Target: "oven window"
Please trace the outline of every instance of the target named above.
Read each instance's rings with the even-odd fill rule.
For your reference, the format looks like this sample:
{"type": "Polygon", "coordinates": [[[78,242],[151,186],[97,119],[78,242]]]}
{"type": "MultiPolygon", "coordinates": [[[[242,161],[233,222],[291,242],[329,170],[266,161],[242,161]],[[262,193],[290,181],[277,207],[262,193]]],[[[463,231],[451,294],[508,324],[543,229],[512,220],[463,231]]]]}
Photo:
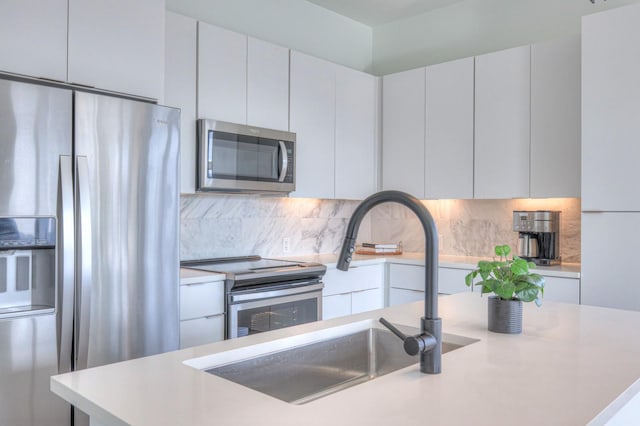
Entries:
{"type": "Polygon", "coordinates": [[[318,299],[313,298],[293,302],[277,304],[238,311],[238,326],[237,333],[238,337],[244,336],[306,323],[318,320],[318,299]]]}

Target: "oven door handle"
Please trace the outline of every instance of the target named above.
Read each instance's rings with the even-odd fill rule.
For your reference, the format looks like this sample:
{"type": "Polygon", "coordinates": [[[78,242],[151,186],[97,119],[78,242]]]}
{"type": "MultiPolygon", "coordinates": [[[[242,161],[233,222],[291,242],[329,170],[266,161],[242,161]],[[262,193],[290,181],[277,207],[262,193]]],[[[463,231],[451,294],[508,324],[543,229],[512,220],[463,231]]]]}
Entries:
{"type": "Polygon", "coordinates": [[[321,291],[324,286],[322,282],[316,284],[299,286],[290,288],[278,289],[270,291],[269,290],[240,294],[229,294],[229,300],[231,304],[249,301],[268,299],[287,296],[291,295],[307,293],[321,291]]]}

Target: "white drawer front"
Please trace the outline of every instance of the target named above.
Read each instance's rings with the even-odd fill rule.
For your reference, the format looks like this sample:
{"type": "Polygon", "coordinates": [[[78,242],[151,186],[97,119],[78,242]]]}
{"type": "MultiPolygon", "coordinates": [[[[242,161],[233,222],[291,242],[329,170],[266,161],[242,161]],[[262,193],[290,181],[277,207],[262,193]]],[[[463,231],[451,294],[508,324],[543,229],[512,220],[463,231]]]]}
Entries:
{"type": "Polygon", "coordinates": [[[351,313],[354,314],[373,310],[383,308],[383,293],[382,289],[372,289],[368,290],[358,291],[351,294],[351,313]]]}
{"type": "Polygon", "coordinates": [[[224,313],[224,281],[211,282],[194,284],[180,285],[180,319],[184,320],[224,313]]]}
{"type": "Polygon", "coordinates": [[[180,349],[224,340],[225,319],[225,315],[215,315],[213,316],[182,321],[180,323],[180,349]]]}
{"type": "Polygon", "coordinates": [[[391,306],[419,301],[424,301],[424,291],[402,289],[396,288],[389,288],[389,306],[391,306]]]}
{"type": "Polygon", "coordinates": [[[545,277],[545,284],[543,300],[543,306],[545,301],[553,301],[580,304],[580,280],[571,278],[545,277]]]}
{"type": "MultiPolygon", "coordinates": [[[[471,291],[471,289],[465,285],[465,278],[471,271],[466,269],[444,268],[439,268],[438,283],[438,289],[439,293],[448,294],[453,294],[467,291],[471,291]]],[[[481,289],[477,286],[474,291],[481,289]]]]}
{"type": "Polygon", "coordinates": [[[325,320],[347,315],[351,315],[351,294],[337,294],[339,295],[323,296],[323,315],[322,319],[325,320]]]}
{"type": "Polygon", "coordinates": [[[424,291],[425,279],[425,270],[424,266],[395,264],[389,264],[389,286],[391,287],[409,289],[413,290],[424,291]]]}
{"type": "Polygon", "coordinates": [[[325,286],[323,291],[323,295],[343,294],[357,291],[378,288],[382,288],[384,280],[384,272],[383,265],[368,265],[366,266],[356,266],[352,267],[346,272],[335,269],[328,269],[323,279],[325,286]]]}

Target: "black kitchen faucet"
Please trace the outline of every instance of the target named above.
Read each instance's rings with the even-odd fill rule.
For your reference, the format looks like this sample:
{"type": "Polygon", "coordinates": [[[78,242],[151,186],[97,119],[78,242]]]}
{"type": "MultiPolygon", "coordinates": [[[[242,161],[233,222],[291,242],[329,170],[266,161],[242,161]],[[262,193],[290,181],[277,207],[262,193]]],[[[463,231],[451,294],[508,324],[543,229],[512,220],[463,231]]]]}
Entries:
{"type": "Polygon", "coordinates": [[[406,336],[382,317],[379,321],[404,341],[404,349],[410,355],[420,354],[420,369],[422,373],[437,374],[441,373],[441,350],[442,342],[441,319],[437,317],[438,303],[438,288],[437,284],[438,262],[438,236],[434,220],[426,207],[414,197],[406,193],[398,191],[383,191],[372,195],[364,200],[355,210],[349,222],[337,265],[338,270],[347,271],[355,250],[356,237],[361,222],[364,217],[373,207],[386,202],[394,202],[405,206],[414,212],[422,225],[425,235],[425,313],[421,320],[421,334],[414,336],[406,336]]]}

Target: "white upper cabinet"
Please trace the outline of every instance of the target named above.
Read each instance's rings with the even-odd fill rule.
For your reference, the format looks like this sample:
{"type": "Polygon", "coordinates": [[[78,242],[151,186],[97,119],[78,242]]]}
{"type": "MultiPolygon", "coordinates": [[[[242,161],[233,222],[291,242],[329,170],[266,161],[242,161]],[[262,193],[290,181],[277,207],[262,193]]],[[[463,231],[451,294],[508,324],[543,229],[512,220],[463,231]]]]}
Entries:
{"type": "Polygon", "coordinates": [[[247,114],[247,36],[198,21],[198,86],[197,109],[198,118],[204,118],[246,124],[247,114]]]}
{"type": "Polygon", "coordinates": [[[582,210],[623,211],[640,211],[640,168],[638,164],[640,157],[640,87],[638,83],[640,74],[640,56],[637,51],[640,44],[640,5],[631,5],[583,17],[582,24],[582,210]]]}
{"type": "Polygon", "coordinates": [[[425,176],[425,198],[430,199],[469,199],[473,198],[474,102],[474,58],[467,58],[426,67],[426,123],[424,172],[425,176]]]}
{"type": "Polygon", "coordinates": [[[247,124],[255,126],[276,129],[285,131],[289,130],[289,49],[250,37],[248,37],[247,72],[247,124]]]}
{"type": "Polygon", "coordinates": [[[296,191],[290,195],[298,197],[334,198],[335,169],[335,78],[336,68],[334,64],[292,50],[291,55],[290,96],[290,129],[297,134],[296,139],[296,191]]]}
{"type": "Polygon", "coordinates": [[[382,187],[386,190],[399,190],[407,192],[420,199],[424,198],[425,190],[424,160],[425,156],[425,67],[383,76],[383,124],[382,187]]]}
{"type": "Polygon", "coordinates": [[[196,137],[196,102],[197,20],[173,13],[167,11],[165,30],[165,86],[163,104],[181,108],[181,193],[195,193],[196,137]]]}
{"type": "Polygon", "coordinates": [[[377,93],[378,87],[377,78],[368,74],[342,67],[338,67],[336,71],[335,152],[335,198],[342,199],[363,199],[375,192],[377,188],[377,149],[378,145],[376,131],[378,108],[378,98],[377,93]]]}
{"type": "Polygon", "coordinates": [[[475,106],[475,156],[474,197],[481,199],[512,198],[529,198],[530,99],[530,46],[522,46],[476,57],[475,106]]]}
{"type": "Polygon", "coordinates": [[[67,73],[67,0],[51,0],[35,3],[22,0],[8,0],[2,2],[2,11],[0,15],[0,71],[45,78],[62,81],[66,81],[67,73]]]}
{"type": "Polygon", "coordinates": [[[531,45],[531,141],[530,164],[531,168],[530,193],[531,198],[566,197],[580,197],[580,78],[580,37],[570,39],[556,40],[531,45]]]}
{"type": "Polygon", "coordinates": [[[68,82],[91,86],[98,88],[157,99],[163,98],[164,82],[164,27],[165,5],[163,0],[137,0],[133,2],[126,0],[69,0],[68,45],[68,82]]]}

